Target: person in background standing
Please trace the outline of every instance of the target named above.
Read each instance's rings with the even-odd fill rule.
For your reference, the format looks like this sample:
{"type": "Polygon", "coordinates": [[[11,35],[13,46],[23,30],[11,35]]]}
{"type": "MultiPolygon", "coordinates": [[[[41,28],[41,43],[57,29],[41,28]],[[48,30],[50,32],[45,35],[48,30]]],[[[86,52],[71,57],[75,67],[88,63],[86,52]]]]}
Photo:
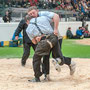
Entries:
{"type": "Polygon", "coordinates": [[[29,23],[28,15],[26,15],[24,19],[21,20],[16,30],[15,35],[15,39],[18,40],[19,33],[23,30],[23,48],[24,52],[22,57],[21,64],[23,66],[25,66],[26,62],[26,61],[28,58],[30,54],[30,51],[31,45],[35,51],[35,48],[36,44],[35,46],[29,38],[26,32],[26,29],[29,23]]]}
{"type": "Polygon", "coordinates": [[[5,15],[3,17],[3,21],[6,23],[11,21],[11,13],[8,11],[6,11],[5,15]]]}

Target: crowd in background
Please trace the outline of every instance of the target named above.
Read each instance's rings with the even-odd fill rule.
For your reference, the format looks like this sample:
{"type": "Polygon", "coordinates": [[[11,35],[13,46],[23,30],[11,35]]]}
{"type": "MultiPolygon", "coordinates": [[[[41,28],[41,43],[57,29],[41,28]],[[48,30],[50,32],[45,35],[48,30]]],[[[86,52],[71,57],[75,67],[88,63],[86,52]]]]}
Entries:
{"type": "Polygon", "coordinates": [[[36,6],[40,9],[49,9],[50,10],[51,9],[56,10],[71,11],[75,12],[79,12],[79,14],[78,15],[74,14],[73,15],[75,18],[76,16],[76,21],[80,21],[84,22],[85,20],[89,21],[90,19],[90,0],[0,0],[0,8],[2,4],[3,5],[6,7],[10,7],[21,8],[27,8],[31,6],[36,6]]]}
{"type": "Polygon", "coordinates": [[[84,13],[88,11],[90,6],[90,0],[0,0],[0,6],[4,4],[5,7],[15,7],[19,8],[24,7],[22,8],[27,8],[31,6],[38,6],[38,8],[48,9],[46,8],[50,9],[63,10],[72,10],[79,11],[80,10],[84,13]]]}

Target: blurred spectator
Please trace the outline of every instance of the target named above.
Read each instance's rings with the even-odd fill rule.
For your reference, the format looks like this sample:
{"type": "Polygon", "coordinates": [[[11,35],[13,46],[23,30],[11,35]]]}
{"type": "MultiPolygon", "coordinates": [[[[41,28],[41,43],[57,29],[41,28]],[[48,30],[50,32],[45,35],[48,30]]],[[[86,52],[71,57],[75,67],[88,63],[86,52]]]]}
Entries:
{"type": "Polygon", "coordinates": [[[36,6],[38,4],[38,0],[29,0],[30,4],[30,6],[36,6]]]}
{"type": "Polygon", "coordinates": [[[88,7],[85,1],[81,1],[81,11],[85,14],[87,14],[88,8],[88,7]]]}
{"type": "Polygon", "coordinates": [[[87,24],[84,29],[84,38],[90,38],[90,33],[88,29],[88,24],[87,24]]]}
{"type": "Polygon", "coordinates": [[[3,20],[6,24],[6,22],[10,22],[11,20],[11,12],[7,11],[6,10],[4,17],[3,15],[3,20]]]}
{"type": "Polygon", "coordinates": [[[39,0],[38,2],[38,6],[36,7],[41,8],[43,7],[43,2],[39,0]]]}
{"type": "Polygon", "coordinates": [[[71,28],[70,26],[67,30],[66,35],[68,39],[72,39],[73,37],[72,30],[71,32],[71,28]]]}
{"type": "Polygon", "coordinates": [[[5,1],[1,2],[0,3],[4,3],[5,5],[3,6],[14,7],[18,7],[18,8],[22,7],[27,8],[29,3],[30,5],[28,6],[35,6],[39,7],[43,9],[43,8],[46,9],[51,9],[62,10],[60,9],[67,10],[77,10],[75,11],[79,10],[80,11],[81,9],[81,12],[87,12],[89,8],[88,8],[90,5],[90,1],[88,0],[3,0],[5,1]]]}
{"type": "Polygon", "coordinates": [[[27,0],[22,0],[22,7],[26,8],[27,6],[27,0]]]}
{"type": "Polygon", "coordinates": [[[88,31],[89,31],[88,28],[88,24],[85,26],[85,30],[88,31]]]}
{"type": "Polygon", "coordinates": [[[80,12],[82,13],[79,13],[79,17],[78,15],[76,19],[78,21],[80,21],[82,22],[82,26],[83,28],[86,24],[86,21],[87,17],[83,14],[85,13],[80,12]]]}
{"type": "Polygon", "coordinates": [[[79,27],[76,32],[76,36],[80,38],[83,38],[84,37],[83,32],[84,34],[84,29],[83,31],[82,27],[79,27]]]}
{"type": "Polygon", "coordinates": [[[71,30],[71,28],[70,26],[67,30],[66,35],[68,39],[80,39],[80,37],[79,37],[75,35],[74,36],[71,30]]]}

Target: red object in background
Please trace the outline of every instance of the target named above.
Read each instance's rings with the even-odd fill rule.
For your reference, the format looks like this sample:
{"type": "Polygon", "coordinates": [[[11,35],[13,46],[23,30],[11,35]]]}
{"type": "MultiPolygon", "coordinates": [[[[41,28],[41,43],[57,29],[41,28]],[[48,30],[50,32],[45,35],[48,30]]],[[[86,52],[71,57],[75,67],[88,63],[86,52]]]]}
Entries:
{"type": "Polygon", "coordinates": [[[89,33],[89,31],[84,31],[84,33],[89,33]]]}
{"type": "Polygon", "coordinates": [[[38,1],[38,0],[34,0],[36,4],[38,1]]]}
{"type": "Polygon", "coordinates": [[[32,0],[29,0],[31,7],[33,4],[32,0]]]}
{"type": "Polygon", "coordinates": [[[38,0],[29,0],[31,6],[35,6],[38,2],[38,0]]]}

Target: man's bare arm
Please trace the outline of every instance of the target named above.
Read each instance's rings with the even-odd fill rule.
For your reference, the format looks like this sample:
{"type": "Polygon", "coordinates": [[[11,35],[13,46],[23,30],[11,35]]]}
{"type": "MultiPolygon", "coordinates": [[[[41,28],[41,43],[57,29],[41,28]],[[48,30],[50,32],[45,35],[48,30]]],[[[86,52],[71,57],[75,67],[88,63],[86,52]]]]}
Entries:
{"type": "Polygon", "coordinates": [[[58,31],[59,19],[60,19],[58,14],[55,13],[53,18],[54,26],[54,34],[57,35],[58,35],[58,31]]]}

